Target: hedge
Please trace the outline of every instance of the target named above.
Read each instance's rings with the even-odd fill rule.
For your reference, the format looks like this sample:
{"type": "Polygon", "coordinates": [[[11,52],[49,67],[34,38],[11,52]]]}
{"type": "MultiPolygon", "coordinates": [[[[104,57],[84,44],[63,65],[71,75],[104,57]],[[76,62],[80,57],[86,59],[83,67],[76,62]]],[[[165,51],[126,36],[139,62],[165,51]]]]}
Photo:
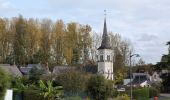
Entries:
{"type": "Polygon", "coordinates": [[[133,92],[133,98],[137,100],[149,100],[149,88],[143,88],[139,89],[137,89],[133,90],[132,94],[133,92]]]}
{"type": "Polygon", "coordinates": [[[44,99],[43,98],[43,97],[39,95],[39,92],[35,90],[24,90],[26,91],[18,92],[14,91],[14,95],[13,96],[14,100],[30,100],[31,97],[31,100],[46,100],[44,99]]]}
{"type": "MultiPolygon", "coordinates": [[[[150,88],[133,88],[133,93],[132,91],[133,97],[134,99],[137,100],[149,100],[147,99],[152,98],[156,96],[159,96],[159,90],[153,87],[148,87],[150,88]]],[[[129,90],[125,93],[128,94],[130,95],[130,90],[129,90]]]]}

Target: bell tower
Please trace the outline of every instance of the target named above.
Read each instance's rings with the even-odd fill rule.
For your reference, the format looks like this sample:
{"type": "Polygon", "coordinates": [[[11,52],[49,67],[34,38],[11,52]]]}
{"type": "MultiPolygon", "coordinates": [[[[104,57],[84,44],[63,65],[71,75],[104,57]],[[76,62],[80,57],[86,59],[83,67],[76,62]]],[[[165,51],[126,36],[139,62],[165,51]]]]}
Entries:
{"type": "Polygon", "coordinates": [[[103,75],[106,79],[113,80],[113,51],[110,45],[110,39],[107,33],[106,16],[104,20],[104,25],[102,39],[101,46],[97,49],[98,51],[98,73],[103,75]]]}

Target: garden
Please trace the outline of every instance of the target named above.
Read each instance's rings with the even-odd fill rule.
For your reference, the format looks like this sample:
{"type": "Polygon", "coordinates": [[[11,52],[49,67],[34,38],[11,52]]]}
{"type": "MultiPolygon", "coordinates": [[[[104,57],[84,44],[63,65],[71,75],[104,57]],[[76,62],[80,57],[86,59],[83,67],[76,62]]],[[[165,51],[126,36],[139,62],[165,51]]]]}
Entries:
{"type": "MultiPolygon", "coordinates": [[[[0,79],[1,77],[0,84],[0,100],[3,100],[7,88],[8,89],[12,89],[13,91],[13,100],[109,100],[107,99],[116,100],[128,100],[130,99],[129,94],[129,90],[127,87],[125,92],[118,92],[114,87],[114,82],[110,80],[106,80],[103,76],[96,74],[91,74],[73,70],[68,71],[64,73],[57,75],[49,74],[47,75],[42,72],[36,71],[31,71],[31,72],[28,78],[28,76],[18,77],[14,77],[7,74],[4,70],[0,69],[0,79]]],[[[155,87],[145,88],[138,87],[133,89],[133,98],[136,100],[149,100],[149,98],[160,95],[159,94],[159,92],[155,87]]]]}

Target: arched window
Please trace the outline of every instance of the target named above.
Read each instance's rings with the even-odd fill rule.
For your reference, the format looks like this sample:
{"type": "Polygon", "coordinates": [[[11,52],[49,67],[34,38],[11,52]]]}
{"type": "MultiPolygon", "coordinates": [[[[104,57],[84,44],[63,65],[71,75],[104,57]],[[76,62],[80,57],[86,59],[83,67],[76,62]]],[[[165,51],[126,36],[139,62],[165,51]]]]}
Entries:
{"type": "Polygon", "coordinates": [[[104,61],[103,56],[104,55],[100,55],[100,61],[104,61]]]}
{"type": "Polygon", "coordinates": [[[96,57],[97,61],[99,61],[98,56],[97,54],[96,57]]]}
{"type": "Polygon", "coordinates": [[[107,61],[108,61],[112,60],[110,59],[110,55],[107,55],[107,61]]]}

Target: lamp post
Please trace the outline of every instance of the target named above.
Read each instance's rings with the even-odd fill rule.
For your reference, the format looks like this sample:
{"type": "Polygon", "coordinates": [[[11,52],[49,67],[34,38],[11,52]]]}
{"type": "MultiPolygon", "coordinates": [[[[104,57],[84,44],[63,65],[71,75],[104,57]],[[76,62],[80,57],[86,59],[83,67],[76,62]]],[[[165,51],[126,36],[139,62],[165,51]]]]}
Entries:
{"type": "Polygon", "coordinates": [[[131,58],[134,56],[139,57],[139,54],[131,54],[130,52],[130,100],[132,100],[133,96],[132,95],[132,71],[131,58]]]}

